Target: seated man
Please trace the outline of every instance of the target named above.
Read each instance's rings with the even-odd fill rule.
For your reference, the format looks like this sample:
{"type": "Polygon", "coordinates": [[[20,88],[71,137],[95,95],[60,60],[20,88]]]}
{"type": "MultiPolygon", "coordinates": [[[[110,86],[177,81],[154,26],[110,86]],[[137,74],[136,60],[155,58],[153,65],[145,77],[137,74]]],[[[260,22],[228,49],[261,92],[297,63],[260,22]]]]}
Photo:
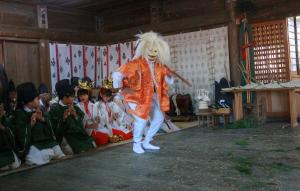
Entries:
{"type": "Polygon", "coordinates": [[[62,146],[64,151],[69,154],[83,152],[95,148],[95,144],[93,140],[86,132],[83,126],[83,122],[84,114],[78,106],[74,105],[74,89],[71,85],[68,79],[65,79],[58,82],[55,87],[57,93],[59,98],[59,102],[52,105],[49,112],[50,119],[52,123],[54,128],[55,134],[59,142],[62,146]]]}
{"type": "Polygon", "coordinates": [[[7,170],[17,168],[20,166],[21,162],[18,158],[15,152],[15,143],[14,136],[13,132],[11,128],[12,128],[10,121],[6,116],[6,114],[4,108],[3,103],[0,103],[0,171],[3,170],[7,170]]]}
{"type": "Polygon", "coordinates": [[[21,159],[26,161],[25,162],[30,165],[42,165],[50,162],[51,159],[59,159],[65,156],[60,147],[56,141],[51,125],[48,119],[42,112],[39,107],[39,100],[38,93],[33,83],[28,82],[22,84],[17,87],[17,92],[18,96],[17,101],[18,106],[14,118],[14,123],[16,130],[16,144],[18,149],[18,153],[21,159]]]}
{"type": "Polygon", "coordinates": [[[6,115],[10,117],[11,116],[12,116],[16,109],[17,98],[17,94],[14,83],[11,79],[8,84],[8,92],[7,99],[5,105],[5,107],[6,115]]]}
{"type": "Polygon", "coordinates": [[[51,95],[48,90],[47,86],[44,84],[40,84],[40,87],[39,85],[38,90],[40,98],[39,104],[40,108],[43,112],[44,113],[48,112],[50,109],[50,102],[52,98],[51,95]]]}

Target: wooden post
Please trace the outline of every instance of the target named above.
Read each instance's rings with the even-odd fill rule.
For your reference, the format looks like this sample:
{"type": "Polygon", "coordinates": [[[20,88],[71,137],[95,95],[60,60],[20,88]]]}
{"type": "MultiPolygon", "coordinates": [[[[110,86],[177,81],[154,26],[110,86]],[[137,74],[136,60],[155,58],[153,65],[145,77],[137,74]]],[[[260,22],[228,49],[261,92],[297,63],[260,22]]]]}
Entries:
{"type": "Polygon", "coordinates": [[[290,119],[291,127],[295,128],[296,127],[298,126],[298,122],[297,119],[298,115],[297,110],[297,104],[295,103],[296,101],[295,91],[293,90],[289,90],[289,105],[290,115],[290,119]]]}
{"type": "Polygon", "coordinates": [[[242,92],[234,92],[234,102],[233,111],[235,120],[239,120],[243,118],[243,112],[242,97],[242,92]]]}
{"type": "Polygon", "coordinates": [[[239,52],[240,54],[239,45],[239,28],[237,24],[236,23],[236,1],[232,0],[227,0],[227,8],[230,15],[230,21],[228,25],[228,31],[229,51],[230,67],[230,71],[231,79],[234,83],[235,86],[240,85],[241,71],[239,71],[240,57],[239,52]]]}
{"type": "Polygon", "coordinates": [[[39,43],[39,47],[40,65],[40,82],[44,83],[48,88],[51,93],[51,75],[50,66],[49,49],[49,41],[47,40],[41,39],[39,43]]]}

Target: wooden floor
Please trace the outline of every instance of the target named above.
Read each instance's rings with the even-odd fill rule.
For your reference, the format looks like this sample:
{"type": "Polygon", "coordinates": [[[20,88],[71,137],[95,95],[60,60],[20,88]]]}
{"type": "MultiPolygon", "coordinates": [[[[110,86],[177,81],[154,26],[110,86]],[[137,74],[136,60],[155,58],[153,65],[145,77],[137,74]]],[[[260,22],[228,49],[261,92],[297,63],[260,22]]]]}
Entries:
{"type": "Polygon", "coordinates": [[[58,191],[127,190],[147,190],[151,191],[184,190],[298,190],[300,186],[300,129],[282,129],[280,124],[270,124],[264,127],[247,129],[228,129],[190,128],[178,132],[156,137],[155,144],[161,145],[161,150],[156,152],[147,152],[142,155],[134,154],[131,150],[132,144],[127,144],[87,154],[80,157],[53,164],[27,171],[6,176],[0,178],[1,191],[8,191],[13,190],[28,191],[53,190],[58,191]]]}

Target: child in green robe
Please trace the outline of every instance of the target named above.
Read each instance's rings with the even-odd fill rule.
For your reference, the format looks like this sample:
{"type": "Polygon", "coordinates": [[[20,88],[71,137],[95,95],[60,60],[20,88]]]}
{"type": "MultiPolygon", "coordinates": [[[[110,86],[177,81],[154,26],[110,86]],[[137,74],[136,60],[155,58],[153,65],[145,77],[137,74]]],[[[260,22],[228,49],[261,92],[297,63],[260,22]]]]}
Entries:
{"type": "Polygon", "coordinates": [[[33,83],[28,83],[21,84],[17,88],[17,95],[18,93],[17,102],[17,108],[14,119],[14,123],[16,130],[16,142],[18,149],[18,153],[21,159],[26,161],[25,162],[30,165],[42,165],[50,162],[51,159],[59,159],[65,156],[56,140],[51,124],[47,116],[43,114],[43,113],[39,107],[39,100],[38,93],[33,83]]]}
{"type": "Polygon", "coordinates": [[[93,140],[86,132],[83,126],[83,122],[84,114],[78,106],[74,105],[74,90],[70,83],[68,79],[66,79],[58,82],[55,87],[59,98],[59,102],[52,105],[51,106],[49,113],[50,118],[55,130],[55,133],[58,140],[66,154],[80,153],[91,149],[95,148],[95,144],[93,140]]]}
{"type": "Polygon", "coordinates": [[[3,170],[7,170],[17,168],[21,165],[21,161],[20,161],[15,153],[15,143],[13,130],[10,122],[9,118],[6,117],[6,112],[5,112],[3,103],[0,102],[0,171],[3,170]]]}

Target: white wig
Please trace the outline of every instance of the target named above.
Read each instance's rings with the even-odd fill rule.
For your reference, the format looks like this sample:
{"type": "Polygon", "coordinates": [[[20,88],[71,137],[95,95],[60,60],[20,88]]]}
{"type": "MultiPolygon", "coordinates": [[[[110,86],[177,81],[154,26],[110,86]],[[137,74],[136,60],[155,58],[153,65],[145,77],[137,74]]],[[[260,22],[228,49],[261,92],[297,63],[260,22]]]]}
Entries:
{"type": "Polygon", "coordinates": [[[164,40],[162,36],[157,33],[151,31],[146,33],[136,35],[136,37],[138,37],[135,53],[133,59],[136,59],[142,56],[146,58],[147,58],[147,49],[153,47],[151,46],[155,46],[157,48],[158,52],[158,59],[161,64],[166,64],[166,65],[170,63],[170,49],[168,43],[164,40]]]}

